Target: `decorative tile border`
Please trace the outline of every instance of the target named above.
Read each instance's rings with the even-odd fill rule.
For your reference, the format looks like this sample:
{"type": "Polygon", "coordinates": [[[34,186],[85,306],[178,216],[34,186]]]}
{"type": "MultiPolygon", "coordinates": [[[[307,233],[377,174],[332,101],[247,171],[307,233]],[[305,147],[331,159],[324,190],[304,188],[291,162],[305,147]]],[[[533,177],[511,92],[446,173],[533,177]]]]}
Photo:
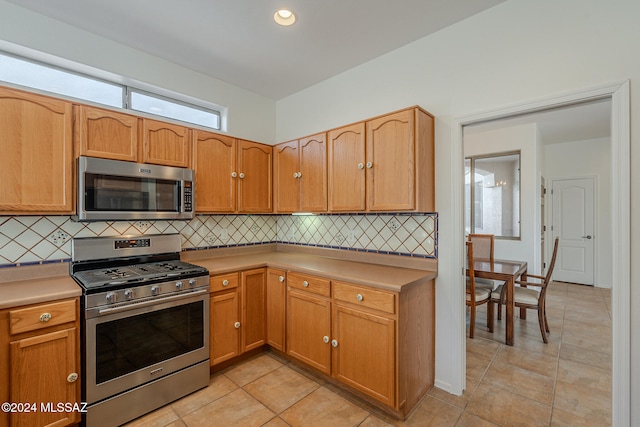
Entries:
{"type": "Polygon", "coordinates": [[[115,236],[181,233],[183,250],[192,250],[265,244],[276,242],[378,253],[433,258],[437,258],[437,213],[422,214],[374,214],[293,216],[287,215],[199,215],[188,221],[151,221],[75,222],[68,216],[0,216],[0,268],[26,265],[69,261],[71,257],[71,239],[79,237],[115,236]]]}

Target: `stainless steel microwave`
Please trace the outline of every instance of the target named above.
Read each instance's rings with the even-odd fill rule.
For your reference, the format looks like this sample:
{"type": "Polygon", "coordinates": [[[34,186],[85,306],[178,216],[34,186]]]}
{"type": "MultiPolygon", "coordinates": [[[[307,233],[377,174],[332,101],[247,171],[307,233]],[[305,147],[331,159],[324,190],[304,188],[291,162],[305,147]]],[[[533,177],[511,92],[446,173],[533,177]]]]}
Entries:
{"type": "Polygon", "coordinates": [[[194,171],[189,169],[80,156],[77,163],[77,213],[73,218],[79,221],[122,220],[138,220],[142,219],[153,220],[190,219],[194,217],[194,171]]]}

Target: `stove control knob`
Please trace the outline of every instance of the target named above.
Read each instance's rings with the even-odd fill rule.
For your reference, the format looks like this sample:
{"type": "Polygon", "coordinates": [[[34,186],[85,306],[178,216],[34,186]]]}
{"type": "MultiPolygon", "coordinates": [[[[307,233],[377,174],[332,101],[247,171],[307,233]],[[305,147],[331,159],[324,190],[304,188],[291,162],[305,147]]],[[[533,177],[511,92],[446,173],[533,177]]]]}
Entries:
{"type": "Polygon", "coordinates": [[[197,282],[196,281],[195,279],[190,279],[188,283],[189,283],[189,285],[193,287],[194,286],[195,286],[197,282]]]}
{"type": "Polygon", "coordinates": [[[156,296],[159,294],[159,286],[155,286],[155,285],[151,287],[151,295],[156,296]]]}
{"type": "Polygon", "coordinates": [[[181,281],[178,282],[177,281],[175,285],[177,290],[182,290],[183,288],[183,282],[181,281]]]}
{"type": "Polygon", "coordinates": [[[128,300],[129,300],[133,299],[134,295],[134,291],[131,289],[126,289],[124,292],[124,297],[128,300]]]}
{"type": "Polygon", "coordinates": [[[108,303],[114,303],[117,301],[117,297],[116,293],[112,292],[108,292],[106,295],[106,299],[108,303]]]}

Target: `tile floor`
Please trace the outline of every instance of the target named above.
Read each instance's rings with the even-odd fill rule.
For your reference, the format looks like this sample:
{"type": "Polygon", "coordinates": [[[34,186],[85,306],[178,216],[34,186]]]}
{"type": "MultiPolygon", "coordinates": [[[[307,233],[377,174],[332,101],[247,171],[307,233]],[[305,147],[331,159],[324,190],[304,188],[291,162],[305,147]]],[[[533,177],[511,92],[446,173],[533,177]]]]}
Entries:
{"type": "Polygon", "coordinates": [[[504,346],[504,321],[496,321],[496,330],[493,335],[486,331],[486,310],[480,308],[476,328],[476,338],[467,340],[467,388],[462,396],[454,396],[434,387],[405,422],[398,422],[363,404],[274,354],[267,352],[211,376],[210,386],[130,423],[126,427],[263,426],[267,427],[290,426],[475,426],[611,426],[611,302],[609,290],[564,283],[553,282],[548,294],[548,316],[551,332],[548,345],[542,342],[535,311],[528,311],[527,320],[516,319],[515,346],[504,346]]]}

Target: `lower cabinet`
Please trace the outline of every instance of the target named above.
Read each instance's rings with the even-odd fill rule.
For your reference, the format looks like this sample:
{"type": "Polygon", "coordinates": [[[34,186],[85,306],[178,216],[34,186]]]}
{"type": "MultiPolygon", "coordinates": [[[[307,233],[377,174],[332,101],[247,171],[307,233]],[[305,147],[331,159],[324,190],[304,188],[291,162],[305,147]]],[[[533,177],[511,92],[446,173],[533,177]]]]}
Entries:
{"type": "Polygon", "coordinates": [[[73,404],[80,408],[79,353],[79,299],[71,299],[59,301],[11,309],[0,312],[0,343],[2,347],[0,358],[0,377],[9,379],[1,384],[0,399],[4,402],[11,402],[24,406],[11,413],[3,412],[0,416],[0,425],[23,426],[67,426],[80,422],[80,410],[73,410],[73,404]],[[57,411],[59,402],[70,407],[71,411],[64,408],[57,411]]]}
{"type": "Polygon", "coordinates": [[[266,268],[260,268],[235,273],[213,276],[210,279],[210,365],[212,366],[231,359],[245,352],[263,346],[266,341],[266,309],[265,305],[266,293],[266,268]]]}
{"type": "Polygon", "coordinates": [[[273,348],[281,352],[285,352],[286,322],[286,270],[267,268],[266,309],[266,328],[267,344],[273,348]]]}

